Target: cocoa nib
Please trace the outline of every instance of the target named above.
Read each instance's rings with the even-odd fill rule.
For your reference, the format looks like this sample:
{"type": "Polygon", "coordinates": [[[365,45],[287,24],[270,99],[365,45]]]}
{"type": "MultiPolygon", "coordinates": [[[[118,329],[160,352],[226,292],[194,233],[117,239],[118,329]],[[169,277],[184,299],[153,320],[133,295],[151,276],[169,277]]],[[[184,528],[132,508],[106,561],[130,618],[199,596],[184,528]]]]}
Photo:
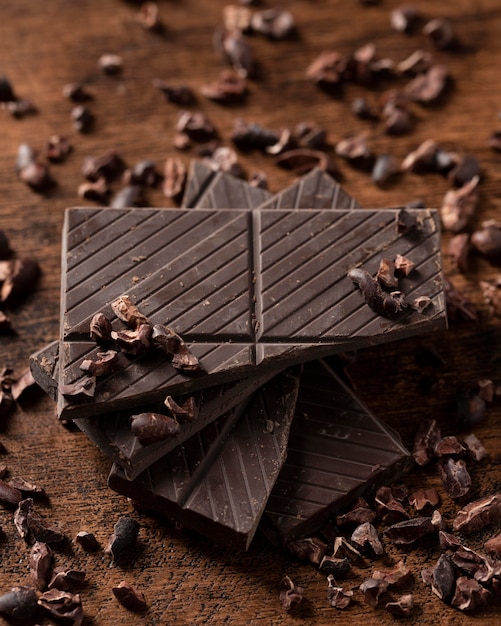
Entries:
{"type": "Polygon", "coordinates": [[[79,531],[75,537],[75,541],[87,552],[94,552],[98,550],[100,546],[94,534],[86,531],[79,531]]]}
{"type": "Polygon", "coordinates": [[[492,557],[497,559],[501,559],[501,532],[484,543],[484,547],[487,553],[492,557]]]}
{"type": "Polygon", "coordinates": [[[417,517],[402,521],[390,526],[384,530],[384,535],[397,545],[406,545],[411,544],[428,535],[434,534],[438,529],[437,527],[441,520],[437,515],[433,517],[417,517]]]}
{"type": "Polygon", "coordinates": [[[410,614],[412,610],[414,605],[413,596],[412,594],[403,594],[396,600],[385,603],[385,608],[389,613],[395,617],[406,617],[410,614]]]}
{"type": "Polygon", "coordinates": [[[483,445],[475,435],[472,433],[464,437],[463,442],[465,446],[468,457],[475,461],[481,461],[487,455],[487,451],[483,445]]]}
{"type": "Polygon", "coordinates": [[[114,532],[110,537],[105,552],[112,555],[113,559],[118,561],[129,554],[136,546],[137,539],[139,532],[139,525],[137,521],[127,516],[124,516],[119,518],[114,527],[114,532]]]}
{"type": "Polygon", "coordinates": [[[111,337],[123,353],[134,355],[139,355],[144,353],[150,348],[151,344],[152,327],[150,323],[143,323],[133,330],[129,330],[111,331],[111,337]]]}
{"type": "Polygon", "coordinates": [[[29,586],[20,586],[13,588],[6,593],[0,596],[0,614],[13,618],[18,621],[26,620],[33,617],[36,613],[38,608],[38,595],[35,589],[29,586]]]}
{"type": "Polygon", "coordinates": [[[330,606],[339,609],[343,609],[351,604],[353,596],[353,590],[345,590],[337,585],[333,575],[327,575],[327,581],[328,585],[327,592],[327,599],[330,606]]]}
{"type": "Polygon", "coordinates": [[[38,590],[42,591],[46,589],[50,577],[50,573],[52,565],[53,554],[51,549],[46,543],[40,542],[35,542],[31,549],[29,562],[30,574],[33,583],[38,590]]]}
{"type": "Polygon", "coordinates": [[[67,397],[93,397],[95,392],[96,382],[96,376],[84,376],[75,382],[70,384],[64,384],[59,387],[61,394],[67,397]]]}
{"type": "Polygon", "coordinates": [[[102,178],[109,182],[120,177],[125,169],[125,164],[121,157],[114,151],[108,151],[96,157],[85,157],[82,169],[82,173],[85,178],[91,182],[95,182],[102,178]]]}
{"type": "Polygon", "coordinates": [[[84,359],[80,365],[80,369],[88,373],[89,376],[107,376],[112,372],[117,360],[118,354],[115,350],[109,350],[105,352],[98,352],[97,354],[98,360],[84,359]]]}
{"type": "Polygon", "coordinates": [[[200,143],[206,142],[217,138],[217,132],[211,121],[201,112],[196,112],[182,111],[179,116],[176,126],[177,132],[185,134],[193,141],[200,143]]]}
{"type": "Polygon", "coordinates": [[[23,497],[21,492],[18,489],[6,482],[2,479],[0,479],[0,500],[1,502],[16,506],[20,503],[23,497]]]}
{"type": "Polygon", "coordinates": [[[351,541],[365,553],[371,556],[383,556],[384,550],[376,529],[371,523],[367,522],[359,525],[354,531],[351,536],[351,541]]]}
{"type": "Polygon", "coordinates": [[[450,239],[447,249],[447,253],[453,264],[456,270],[462,273],[466,273],[468,266],[468,259],[471,246],[470,243],[470,235],[467,233],[459,233],[450,239]]]}
{"type": "Polygon", "coordinates": [[[153,328],[152,337],[153,343],[163,349],[167,356],[171,358],[171,363],[173,367],[185,374],[201,373],[203,368],[195,355],[191,353],[187,346],[180,336],[167,326],[155,325],[153,328]]]}
{"type": "Polygon", "coordinates": [[[348,278],[356,284],[362,293],[365,301],[369,307],[379,314],[386,317],[392,317],[405,308],[406,304],[404,296],[399,292],[388,293],[383,291],[377,280],[372,277],[368,272],[359,268],[353,268],[347,274],[348,278]]]}
{"type": "Polygon", "coordinates": [[[444,289],[446,300],[447,314],[449,319],[455,321],[461,320],[470,321],[477,321],[478,317],[478,314],[472,302],[461,292],[453,285],[449,278],[444,275],[443,280],[444,289]]]}
{"type": "Polygon", "coordinates": [[[418,225],[417,220],[415,213],[411,213],[405,209],[400,209],[396,215],[396,229],[398,234],[406,234],[410,233],[416,229],[418,225]]]}
{"type": "Polygon", "coordinates": [[[171,157],[166,159],[164,166],[163,175],[162,191],[165,196],[172,199],[177,200],[181,197],[184,191],[187,177],[186,167],[180,159],[173,157],[171,157]]]}
{"type": "Polygon", "coordinates": [[[302,601],[304,594],[304,589],[301,587],[296,585],[288,575],[285,575],[282,580],[280,586],[280,600],[285,610],[289,611],[293,609],[302,601]]]}
{"type": "Polygon", "coordinates": [[[418,75],[406,85],[405,92],[411,99],[422,104],[428,104],[436,102],[442,96],[450,81],[450,74],[447,66],[442,64],[436,64],[431,66],[428,70],[418,75]]]}
{"type": "Polygon", "coordinates": [[[331,575],[336,578],[343,578],[347,576],[351,569],[351,563],[347,557],[341,558],[325,555],[322,559],[319,565],[319,571],[325,575],[331,575]]]}
{"type": "Polygon", "coordinates": [[[198,414],[198,408],[196,404],[195,399],[193,396],[188,397],[184,402],[180,403],[176,402],[173,397],[169,395],[165,398],[164,404],[169,411],[172,417],[180,423],[190,423],[194,421],[198,414]]]}
{"type": "Polygon", "coordinates": [[[454,593],[456,580],[458,576],[458,572],[450,556],[444,553],[443,552],[437,561],[431,572],[431,588],[434,594],[447,603],[449,603],[454,593]]]}
{"type": "Polygon", "coordinates": [[[376,514],[369,506],[363,498],[359,498],[351,510],[342,515],[338,515],[336,518],[336,524],[339,526],[350,524],[354,524],[359,525],[366,522],[370,522],[374,521],[376,514]]]}
{"type": "Polygon", "coordinates": [[[65,536],[60,529],[49,526],[46,522],[33,508],[34,504],[32,498],[28,498],[19,502],[18,507],[14,514],[14,523],[20,535],[27,543],[31,544],[37,541],[47,543],[59,543],[65,540],[65,536]]]}
{"type": "Polygon", "coordinates": [[[477,188],[479,180],[479,176],[474,176],[471,180],[458,189],[454,189],[447,191],[444,197],[440,211],[442,221],[443,229],[456,233],[461,231],[466,228],[474,214],[478,203],[479,198],[477,188]]]}
{"type": "Polygon", "coordinates": [[[477,531],[489,524],[498,524],[501,519],[501,493],[496,493],[477,500],[468,504],[459,511],[453,522],[453,530],[465,533],[469,533],[477,531]]]}
{"type": "Polygon", "coordinates": [[[288,543],[287,545],[287,549],[300,560],[308,561],[314,564],[319,565],[323,558],[324,558],[327,546],[323,541],[315,537],[296,540],[288,543]]]}
{"type": "Polygon", "coordinates": [[[380,579],[370,578],[363,581],[359,588],[363,594],[364,600],[367,604],[373,608],[378,606],[380,596],[386,591],[388,587],[388,583],[384,580],[380,579]]]}
{"type": "Polygon", "coordinates": [[[456,581],[456,586],[454,595],[451,601],[451,606],[463,611],[472,611],[485,606],[491,601],[492,596],[491,592],[475,580],[464,576],[459,576],[456,581]]]}
{"type": "Polygon", "coordinates": [[[305,174],[315,168],[321,169],[335,178],[339,178],[340,173],[336,165],[327,153],[320,150],[314,150],[307,148],[297,148],[284,151],[275,158],[276,165],[285,169],[291,170],[298,176],[305,174]]]}
{"type": "Polygon", "coordinates": [[[69,623],[73,626],[81,626],[84,616],[81,600],[79,594],[73,594],[69,592],[56,589],[52,589],[43,593],[37,602],[41,606],[57,620],[64,620],[65,623],[69,623]]]}
{"type": "Polygon", "coordinates": [[[488,259],[492,262],[497,263],[501,260],[501,228],[495,223],[487,222],[482,225],[482,228],[474,231],[471,235],[470,241],[473,248],[480,254],[488,259]]]}
{"type": "Polygon", "coordinates": [[[23,258],[10,261],[0,261],[0,281],[1,285],[0,292],[0,301],[6,305],[10,306],[33,291],[38,281],[40,274],[40,268],[36,260],[29,258],[23,258]]]}
{"type": "Polygon", "coordinates": [[[54,571],[53,576],[49,583],[49,589],[56,589],[64,591],[73,591],[77,588],[82,586],[86,577],[86,572],[82,570],[77,570],[70,568],[59,568],[54,571]]]}
{"type": "Polygon", "coordinates": [[[402,560],[397,563],[393,569],[389,570],[375,570],[372,575],[372,579],[382,580],[386,581],[388,585],[392,587],[406,584],[412,577],[412,572],[405,564],[403,560],[402,560]]]}
{"type": "Polygon", "coordinates": [[[130,417],[131,425],[131,430],[134,435],[142,445],[149,445],[156,442],[161,441],[174,436],[179,433],[180,426],[177,420],[169,416],[156,413],[147,412],[134,415],[130,417]]]}
{"type": "Polygon", "coordinates": [[[112,591],[114,595],[120,603],[124,607],[131,611],[136,612],[144,611],[147,607],[147,605],[144,594],[131,585],[123,581],[116,586],[112,587],[112,591]]]}
{"type": "Polygon", "coordinates": [[[111,341],[111,336],[112,328],[111,323],[107,317],[102,313],[96,313],[93,317],[90,323],[90,338],[99,343],[106,343],[111,341]]]}
{"type": "Polygon", "coordinates": [[[438,506],[440,502],[440,498],[438,492],[432,488],[427,489],[419,489],[410,494],[409,498],[409,502],[417,511],[421,511],[427,507],[431,507],[430,508],[438,506]]]}
{"type": "Polygon", "coordinates": [[[204,97],[222,104],[231,104],[241,102],[247,97],[248,92],[247,81],[236,73],[228,70],[221,73],[216,81],[201,86],[200,92],[204,97]]]}
{"type": "Polygon", "coordinates": [[[132,302],[128,296],[126,295],[121,296],[111,303],[111,307],[116,316],[128,326],[132,329],[136,329],[141,325],[149,323],[147,317],[141,313],[137,307],[132,302]]]}
{"type": "Polygon", "coordinates": [[[463,459],[454,459],[450,458],[441,458],[438,465],[439,473],[446,491],[451,498],[459,498],[467,494],[471,486],[471,478],[466,468],[466,465],[463,459]]]}
{"type": "Polygon", "coordinates": [[[453,456],[459,456],[465,453],[465,447],[461,444],[455,436],[448,436],[440,439],[435,445],[434,452],[436,456],[440,457],[448,455],[453,456]]]}

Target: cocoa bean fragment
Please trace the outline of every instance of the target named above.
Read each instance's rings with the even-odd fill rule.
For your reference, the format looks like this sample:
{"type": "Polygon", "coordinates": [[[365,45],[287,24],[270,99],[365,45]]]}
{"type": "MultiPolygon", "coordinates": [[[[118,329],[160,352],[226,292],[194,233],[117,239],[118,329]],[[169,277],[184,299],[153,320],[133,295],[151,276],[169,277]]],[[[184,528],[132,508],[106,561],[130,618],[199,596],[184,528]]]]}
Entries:
{"type": "Polygon", "coordinates": [[[289,542],[287,545],[287,549],[295,556],[299,559],[304,561],[308,561],[314,564],[319,565],[325,555],[327,545],[319,539],[315,537],[311,537],[289,542]]]}
{"type": "Polygon", "coordinates": [[[52,565],[53,555],[51,548],[45,543],[41,542],[35,542],[31,548],[29,561],[30,575],[34,585],[39,591],[44,591],[47,587],[48,582],[50,578],[50,574],[52,565]]]}
{"type": "Polygon", "coordinates": [[[351,604],[353,596],[353,590],[345,590],[337,585],[333,575],[328,575],[327,578],[328,585],[327,592],[327,599],[330,606],[339,609],[343,609],[347,607],[351,604]]]}
{"type": "Polygon", "coordinates": [[[458,512],[456,517],[453,522],[453,530],[468,534],[477,531],[489,524],[497,524],[501,519],[501,493],[496,493],[491,495],[481,498],[466,505],[458,512]]]}
{"type": "Polygon", "coordinates": [[[176,419],[170,416],[164,415],[157,413],[147,412],[134,415],[130,417],[131,430],[134,435],[142,445],[146,446],[156,442],[165,440],[174,436],[179,433],[180,426],[176,419]]]}
{"type": "Polygon", "coordinates": [[[119,561],[123,558],[128,556],[135,549],[140,527],[138,522],[127,516],[121,516],[115,525],[113,534],[110,537],[105,552],[112,555],[112,557],[115,561],[119,561]]]}
{"type": "Polygon", "coordinates": [[[280,586],[280,600],[285,610],[290,611],[299,605],[304,596],[304,588],[297,586],[289,576],[285,575],[282,579],[280,586]]]}
{"type": "Polygon", "coordinates": [[[120,603],[123,606],[129,610],[135,612],[140,612],[146,610],[147,606],[146,600],[144,594],[128,583],[123,581],[116,586],[112,587],[112,593],[120,603]]]}

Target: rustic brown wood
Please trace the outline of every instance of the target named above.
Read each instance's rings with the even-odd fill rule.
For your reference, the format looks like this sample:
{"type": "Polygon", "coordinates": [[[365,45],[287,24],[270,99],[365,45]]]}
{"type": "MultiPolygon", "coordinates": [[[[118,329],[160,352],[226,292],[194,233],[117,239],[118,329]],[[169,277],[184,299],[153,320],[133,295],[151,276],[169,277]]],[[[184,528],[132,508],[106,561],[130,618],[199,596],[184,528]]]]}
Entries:
{"type": "MultiPolygon", "coordinates": [[[[60,235],[64,208],[85,203],[76,197],[84,158],[114,147],[129,164],[148,157],[161,167],[165,158],[177,154],[172,144],[178,107],[168,103],[152,85],[153,77],[189,85],[196,91],[206,82],[214,80],[225,66],[212,50],[213,29],[220,24],[224,0],[182,0],[159,3],[164,33],[146,32],[135,20],[138,2],[92,0],[39,2],[20,0],[0,3],[1,72],[10,78],[18,95],[35,102],[39,113],[17,121],[0,109],[0,224],[17,255],[38,258],[44,274],[36,291],[10,313],[18,334],[0,336],[0,364],[21,373],[31,353],[58,337],[60,235]],[[51,134],[69,135],[75,148],[65,163],[50,167],[58,186],[44,195],[36,194],[15,178],[14,166],[18,145],[25,141],[40,151],[51,134]],[[70,121],[71,104],[61,95],[64,83],[84,80],[95,97],[89,106],[96,116],[95,128],[87,135],[77,134],[70,121]],[[104,76],[97,67],[97,59],[106,51],[122,55],[125,67],[119,76],[104,76]]],[[[389,152],[401,159],[424,139],[434,138],[447,147],[476,155],[482,164],[481,200],[474,224],[500,216],[501,156],[487,147],[487,136],[499,126],[499,69],[501,65],[501,9],[498,0],[424,0],[414,3],[425,18],[448,16],[462,44],[457,51],[435,51],[420,32],[408,37],[390,29],[389,13],[401,3],[387,0],[374,7],[352,0],[283,0],[280,4],[293,12],[299,36],[288,41],[270,41],[258,36],[249,38],[260,67],[246,104],[231,109],[199,98],[198,106],[212,119],[227,145],[236,116],[276,129],[310,120],[327,129],[331,145],[349,133],[365,131],[376,153],[389,152]],[[383,134],[380,124],[358,121],[349,111],[352,98],[363,95],[375,102],[381,91],[350,84],[337,96],[326,94],[305,80],[305,68],[324,48],[349,53],[366,42],[375,42],[379,56],[399,61],[419,47],[432,50],[438,60],[449,65],[454,81],[452,91],[439,106],[417,107],[414,131],[396,139],[383,134]]],[[[360,599],[343,613],[327,606],[325,579],[311,566],[296,562],[258,536],[247,554],[235,555],[137,510],[105,486],[109,463],[81,433],[63,427],[55,418],[53,403],[40,392],[32,392],[1,425],[0,440],[8,451],[0,457],[12,475],[19,474],[44,486],[49,498],[38,507],[73,539],[80,529],[94,532],[103,547],[119,515],[130,514],[141,523],[139,548],[126,567],[111,566],[103,552],[86,555],[76,544],[56,553],[55,564],[87,569],[89,582],[80,590],[88,624],[264,624],[391,623],[385,609],[370,609],[360,599]],[[150,609],[139,617],[119,606],[110,589],[124,579],[144,592],[150,609]],[[279,581],[285,572],[305,588],[306,599],[294,615],[285,613],[278,600],[279,581]]],[[[420,420],[435,417],[445,434],[457,433],[454,393],[486,377],[500,382],[501,325],[482,300],[478,280],[497,277],[499,269],[479,259],[463,277],[444,258],[445,271],[478,308],[478,323],[451,323],[447,333],[362,351],[350,372],[357,389],[372,410],[396,429],[409,446],[420,420]],[[439,391],[424,396],[420,384],[424,376],[435,376],[442,381],[439,391]],[[418,357],[424,347],[432,345],[445,360],[440,366],[418,357]]],[[[421,197],[428,206],[439,206],[449,183],[440,175],[404,174],[384,189],[377,188],[367,175],[340,162],[345,187],[366,207],[396,206],[421,197]]],[[[389,546],[380,566],[403,558],[414,572],[415,611],[407,624],[470,624],[474,619],[444,605],[420,580],[420,569],[431,565],[440,553],[436,544],[428,543],[405,551],[389,546]]],[[[487,447],[489,457],[473,468],[472,498],[499,490],[501,482],[501,409],[498,397],[474,431],[487,447]]],[[[0,505],[0,592],[28,581],[28,550],[13,528],[12,511],[0,505]]],[[[294,174],[276,167],[270,157],[254,152],[240,156],[247,174],[260,169],[268,174],[270,190],[276,192],[294,180],[294,174]]],[[[459,505],[445,495],[434,467],[413,471],[404,482],[411,488],[436,486],[442,494],[442,512],[449,527],[459,505]]],[[[475,615],[476,624],[493,624],[499,621],[499,603],[475,615]]],[[[483,541],[501,529],[493,527],[467,541],[470,546],[481,550],[483,541]]],[[[157,189],[146,197],[152,207],[172,204],[157,189]]],[[[371,570],[358,571],[346,583],[356,587],[371,570]]],[[[194,151],[179,155],[187,165],[194,151]]],[[[451,235],[444,234],[444,250],[451,235]]]]}

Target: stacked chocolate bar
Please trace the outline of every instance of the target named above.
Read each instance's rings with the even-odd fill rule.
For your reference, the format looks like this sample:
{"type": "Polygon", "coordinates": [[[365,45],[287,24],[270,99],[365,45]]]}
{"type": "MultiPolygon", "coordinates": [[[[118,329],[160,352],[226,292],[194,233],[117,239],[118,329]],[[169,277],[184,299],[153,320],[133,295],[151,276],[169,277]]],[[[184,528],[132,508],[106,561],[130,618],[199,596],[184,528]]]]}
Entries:
{"type": "Polygon", "coordinates": [[[446,320],[441,274],[439,221],[435,210],[363,209],[327,174],[317,169],[276,195],[194,161],[181,209],[68,208],[63,231],[61,338],[31,357],[34,379],[56,400],[59,419],[72,419],[114,463],[109,478],[109,487],[172,519],[219,542],[247,549],[260,522],[282,543],[316,532],[328,518],[367,490],[395,478],[410,466],[410,457],[397,436],[369,411],[336,374],[336,354],[444,328],[446,320]],[[90,329],[98,318],[112,331],[104,338],[90,329]],[[177,364],[179,345],[196,368],[177,364]],[[130,350],[120,337],[136,338],[143,348],[130,350]],[[113,353],[113,366],[100,368],[104,351],[113,353]],[[128,316],[120,313],[119,303],[129,306],[128,316]]]}

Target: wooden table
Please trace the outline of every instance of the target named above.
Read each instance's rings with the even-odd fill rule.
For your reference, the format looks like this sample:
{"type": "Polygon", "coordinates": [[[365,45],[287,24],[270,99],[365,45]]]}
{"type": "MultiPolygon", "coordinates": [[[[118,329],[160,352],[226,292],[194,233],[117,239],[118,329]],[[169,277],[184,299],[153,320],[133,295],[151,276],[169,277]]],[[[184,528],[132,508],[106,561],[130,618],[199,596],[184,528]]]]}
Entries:
{"type": "MultiPolygon", "coordinates": [[[[21,0],[0,3],[1,70],[10,78],[18,95],[33,100],[39,113],[17,120],[0,110],[0,225],[18,256],[34,256],[44,272],[36,291],[10,313],[17,335],[0,335],[0,364],[21,372],[31,353],[57,338],[59,325],[60,237],[64,208],[89,203],[76,197],[84,158],[114,148],[128,164],[151,158],[161,168],[166,157],[178,155],[187,165],[196,152],[177,153],[172,144],[178,111],[151,85],[154,77],[190,85],[195,91],[216,77],[225,66],[212,50],[213,30],[220,22],[225,1],[182,0],[158,3],[165,30],[162,34],[145,31],[135,20],[136,2],[94,0],[35,2],[21,0]],[[65,163],[50,167],[57,186],[45,194],[36,194],[16,178],[14,167],[18,145],[24,141],[40,151],[51,134],[69,135],[75,149],[65,163]],[[63,84],[84,80],[95,98],[88,104],[96,119],[94,130],[83,136],[74,130],[70,118],[71,104],[62,95],[63,84]],[[106,77],[97,67],[98,57],[109,52],[123,56],[123,73],[106,77]]],[[[251,82],[246,104],[227,108],[199,97],[198,105],[216,125],[225,145],[231,145],[230,134],[237,116],[270,128],[292,127],[308,119],[325,128],[332,145],[348,134],[365,131],[376,153],[390,152],[400,160],[426,138],[433,138],[448,148],[476,155],[482,166],[481,198],[473,225],[497,216],[501,206],[501,156],[487,146],[488,135],[499,126],[499,69],[501,65],[501,9],[498,0],[425,0],[413,3],[426,18],[448,16],[461,42],[459,51],[436,51],[420,32],[409,37],[391,30],[389,14],[400,2],[387,0],[374,7],[351,0],[283,0],[280,4],[293,12],[299,36],[286,41],[271,41],[257,35],[249,39],[259,63],[259,76],[251,82]],[[378,55],[400,61],[418,48],[426,48],[450,68],[454,83],[443,104],[416,108],[413,132],[392,139],[382,131],[382,124],[358,120],[349,112],[352,99],[363,95],[375,103],[380,91],[349,83],[338,96],[329,95],[305,80],[305,67],[325,48],[350,53],[368,41],[376,43],[378,55]]],[[[107,489],[106,479],[110,464],[81,433],[63,427],[54,416],[54,403],[41,392],[32,392],[1,425],[0,438],[8,452],[0,458],[12,475],[19,474],[45,487],[49,500],[38,505],[43,514],[60,524],[70,538],[83,529],[93,531],[104,547],[119,515],[130,514],[141,523],[139,547],[127,567],[111,566],[105,553],[86,555],[78,546],[56,553],[55,565],[86,569],[88,582],[81,591],[87,624],[265,624],[390,623],[392,619],[383,608],[371,609],[360,599],[343,613],[327,606],[325,578],[311,565],[299,563],[258,536],[246,554],[231,554],[201,538],[135,510],[129,502],[107,489]],[[110,587],[124,578],[145,592],[150,610],[137,617],[117,604],[110,587]],[[306,599],[294,614],[286,614],[278,600],[279,581],[286,573],[305,588],[306,599]]],[[[478,258],[464,276],[444,257],[445,272],[479,310],[479,322],[451,322],[448,332],[363,351],[349,371],[360,395],[375,413],[396,429],[410,447],[419,421],[434,416],[445,434],[457,433],[455,391],[476,385],[478,379],[500,380],[501,323],[488,311],[478,281],[496,277],[499,269],[478,258]],[[424,377],[440,378],[439,389],[425,396],[421,384],[424,377]],[[418,357],[433,347],[444,361],[439,365],[418,357]]],[[[403,174],[385,188],[378,188],[365,173],[338,160],[346,190],[367,207],[397,206],[421,197],[427,205],[439,207],[449,184],[442,175],[403,174]]],[[[405,623],[498,624],[499,604],[472,617],[445,606],[421,581],[420,570],[433,564],[440,552],[433,542],[412,549],[400,550],[388,545],[381,567],[402,558],[414,571],[415,612],[405,623]]],[[[473,486],[469,500],[500,489],[501,471],[500,399],[487,406],[484,420],[473,429],[489,451],[488,459],[472,468],[473,486]]],[[[0,506],[0,591],[28,582],[28,549],[14,529],[11,511],[0,506]]],[[[274,193],[294,181],[295,173],[277,167],[270,156],[255,152],[238,155],[247,174],[264,170],[274,193]]],[[[404,482],[411,488],[435,486],[444,494],[434,466],[411,472],[404,482]]],[[[444,495],[441,510],[449,527],[459,505],[444,495]]],[[[173,206],[158,189],[147,193],[149,206],[173,206]]],[[[494,526],[480,536],[471,537],[467,545],[481,550],[483,541],[501,529],[494,526]]],[[[355,587],[373,570],[357,571],[346,583],[355,587]]],[[[444,233],[444,250],[451,236],[444,233]]]]}

